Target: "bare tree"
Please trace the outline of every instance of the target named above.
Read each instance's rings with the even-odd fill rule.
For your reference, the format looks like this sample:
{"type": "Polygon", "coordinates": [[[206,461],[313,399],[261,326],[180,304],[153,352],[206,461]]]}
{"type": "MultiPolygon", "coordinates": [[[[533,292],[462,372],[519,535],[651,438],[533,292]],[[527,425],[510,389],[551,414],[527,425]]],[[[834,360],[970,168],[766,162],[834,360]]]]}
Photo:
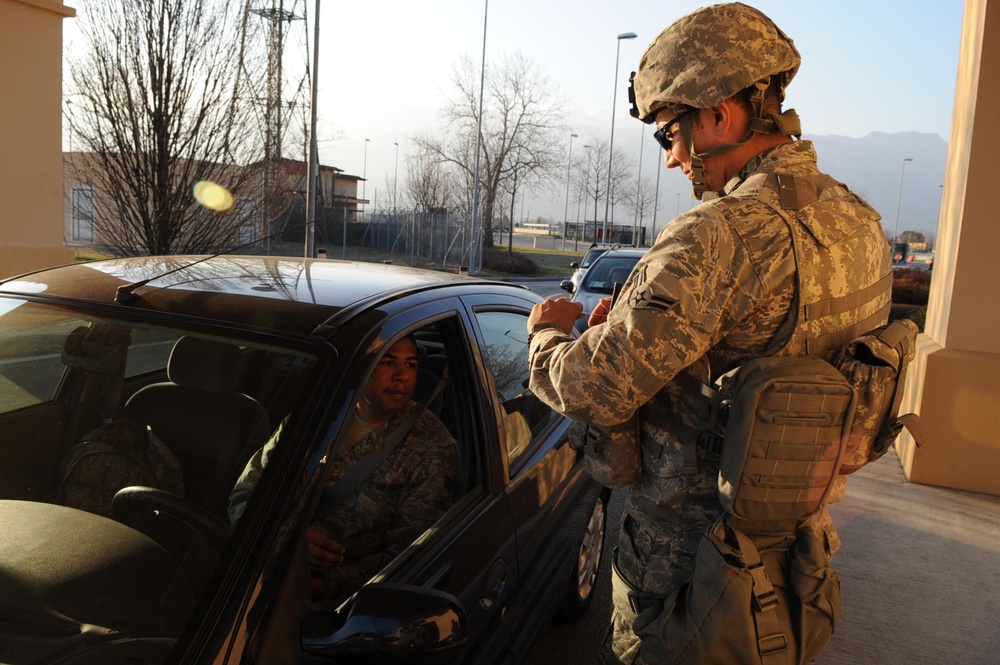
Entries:
{"type": "Polygon", "coordinates": [[[634,233],[633,244],[637,246],[640,242],[642,233],[641,231],[644,227],[644,217],[651,212],[656,203],[655,200],[655,184],[649,179],[644,177],[639,179],[637,187],[631,190],[628,202],[629,206],[634,214],[634,233]]]}
{"type": "MultiPolygon", "coordinates": [[[[588,224],[597,223],[591,229],[591,240],[598,241],[598,229],[602,229],[604,220],[603,211],[599,211],[599,203],[605,200],[608,195],[608,182],[607,165],[609,161],[609,140],[591,137],[589,150],[574,160],[576,164],[576,178],[582,183],[585,205],[584,218],[588,224]]],[[[608,221],[609,232],[614,221],[613,216],[615,205],[627,199],[630,193],[629,183],[633,181],[634,160],[616,147],[611,162],[611,216],[608,221]]],[[[634,200],[634,190],[630,196],[634,200]]]]}
{"type": "Polygon", "coordinates": [[[405,196],[412,202],[415,210],[422,212],[433,212],[452,208],[455,197],[456,182],[454,178],[434,155],[421,151],[406,157],[406,177],[404,187],[405,196]]]}
{"type": "MultiPolygon", "coordinates": [[[[503,204],[498,198],[515,173],[522,183],[528,179],[544,180],[557,173],[564,153],[559,140],[565,130],[558,116],[563,104],[560,95],[539,67],[519,54],[501,59],[496,68],[487,66],[484,88],[482,116],[482,142],[479,171],[483,246],[493,246],[493,218],[497,206],[503,204]]],[[[479,93],[480,72],[478,67],[466,56],[456,66],[453,78],[457,96],[443,112],[449,128],[443,136],[418,136],[413,139],[421,149],[466,175],[470,181],[474,178],[477,135],[480,120],[479,93]]]]}
{"type": "Polygon", "coordinates": [[[246,167],[263,156],[264,132],[257,107],[260,97],[247,73],[268,71],[260,18],[251,15],[245,3],[220,0],[92,0],[82,6],[81,27],[87,46],[86,54],[70,63],[74,112],[68,121],[75,137],[91,155],[79,162],[88,165],[85,177],[99,192],[93,220],[95,235],[106,250],[118,255],[220,252],[237,244],[242,226],[252,219],[270,192],[261,192],[261,170],[246,167]],[[218,209],[196,204],[191,190],[198,181],[216,182],[231,192],[237,205],[218,209]]]}

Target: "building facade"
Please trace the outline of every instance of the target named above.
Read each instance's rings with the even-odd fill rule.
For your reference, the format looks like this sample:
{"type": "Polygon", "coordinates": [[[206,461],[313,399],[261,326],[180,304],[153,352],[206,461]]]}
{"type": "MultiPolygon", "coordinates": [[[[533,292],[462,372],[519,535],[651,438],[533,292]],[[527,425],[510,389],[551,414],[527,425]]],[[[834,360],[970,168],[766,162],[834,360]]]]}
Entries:
{"type": "MultiPolygon", "coordinates": [[[[211,251],[234,249],[246,253],[289,253],[300,254],[305,231],[305,198],[306,166],[304,162],[279,158],[270,163],[262,161],[247,166],[213,165],[210,171],[216,175],[217,184],[233,195],[232,207],[204,220],[218,229],[220,245],[211,251]]],[[[101,172],[100,159],[93,153],[69,152],[64,154],[63,235],[66,245],[78,251],[121,254],[121,236],[128,234],[115,210],[115,201],[100,184],[107,181],[101,172]]],[[[359,207],[366,202],[357,197],[358,184],[362,179],[331,166],[320,166],[317,193],[317,236],[324,239],[343,232],[345,222],[349,227],[360,220],[359,207]]],[[[182,189],[193,188],[194,182],[180,184],[182,189]]],[[[178,246],[186,245],[181,237],[178,246]]],[[[202,235],[197,228],[190,231],[202,235]]],[[[192,198],[192,206],[199,205],[192,198]]]]}
{"type": "Polygon", "coordinates": [[[38,268],[72,262],[75,254],[63,244],[62,147],[62,21],[75,15],[75,10],[64,5],[61,0],[0,0],[0,63],[0,88],[3,100],[0,104],[0,209],[0,276],[7,277],[38,268]]]}

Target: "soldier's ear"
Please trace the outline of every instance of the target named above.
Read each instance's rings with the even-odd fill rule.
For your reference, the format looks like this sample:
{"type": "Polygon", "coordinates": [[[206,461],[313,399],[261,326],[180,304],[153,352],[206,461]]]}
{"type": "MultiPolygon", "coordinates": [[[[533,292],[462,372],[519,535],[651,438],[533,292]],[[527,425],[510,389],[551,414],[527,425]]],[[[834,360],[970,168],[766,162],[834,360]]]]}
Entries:
{"type": "Polygon", "coordinates": [[[729,127],[733,120],[733,110],[728,100],[721,104],[710,109],[713,129],[717,135],[721,137],[728,131],[729,127]]]}

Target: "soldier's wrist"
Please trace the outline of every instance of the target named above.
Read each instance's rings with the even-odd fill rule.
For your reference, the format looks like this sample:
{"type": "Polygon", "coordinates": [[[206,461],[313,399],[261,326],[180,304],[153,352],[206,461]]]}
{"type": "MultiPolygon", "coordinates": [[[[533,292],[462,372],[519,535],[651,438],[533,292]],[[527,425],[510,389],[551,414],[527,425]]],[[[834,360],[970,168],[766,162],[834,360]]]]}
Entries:
{"type": "Polygon", "coordinates": [[[539,333],[545,330],[556,330],[564,334],[566,334],[559,325],[553,322],[538,322],[529,327],[528,334],[528,343],[530,344],[533,338],[539,333]]]}

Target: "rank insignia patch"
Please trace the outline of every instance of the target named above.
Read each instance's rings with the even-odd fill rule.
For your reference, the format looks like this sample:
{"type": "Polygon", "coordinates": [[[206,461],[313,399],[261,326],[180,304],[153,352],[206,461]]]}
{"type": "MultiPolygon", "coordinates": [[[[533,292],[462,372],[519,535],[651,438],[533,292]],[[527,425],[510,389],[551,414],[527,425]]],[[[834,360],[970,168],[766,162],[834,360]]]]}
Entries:
{"type": "Polygon", "coordinates": [[[674,300],[665,296],[655,294],[651,286],[645,279],[645,270],[642,274],[637,276],[635,290],[629,301],[630,307],[634,309],[652,309],[666,312],[676,304],[674,300]]]}

